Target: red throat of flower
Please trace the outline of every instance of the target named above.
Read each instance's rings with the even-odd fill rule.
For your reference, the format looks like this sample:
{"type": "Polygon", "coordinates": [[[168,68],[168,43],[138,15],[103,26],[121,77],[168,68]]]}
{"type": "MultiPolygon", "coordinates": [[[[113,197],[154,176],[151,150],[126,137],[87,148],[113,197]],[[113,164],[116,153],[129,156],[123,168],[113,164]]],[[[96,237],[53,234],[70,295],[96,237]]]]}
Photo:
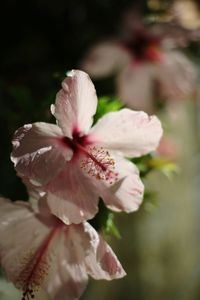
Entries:
{"type": "Polygon", "coordinates": [[[51,231],[38,250],[33,254],[34,253],[29,253],[24,257],[22,262],[21,262],[24,266],[21,272],[18,277],[17,281],[17,285],[18,287],[23,289],[23,293],[22,300],[29,300],[34,298],[35,297],[34,293],[36,292],[43,282],[44,278],[47,276],[48,272],[50,266],[48,261],[47,254],[49,247],[55,235],[58,231],[58,227],[55,228],[51,230],[51,231]]]}
{"type": "Polygon", "coordinates": [[[161,51],[158,46],[159,45],[151,44],[146,48],[145,54],[146,58],[148,61],[157,62],[161,62],[162,60],[162,55],[161,51]]]}
{"type": "Polygon", "coordinates": [[[102,147],[92,146],[93,143],[88,136],[83,136],[73,135],[73,139],[69,139],[67,136],[63,138],[62,142],[66,146],[71,148],[74,154],[72,159],[76,159],[78,157],[82,157],[80,164],[81,169],[89,175],[99,180],[105,180],[111,184],[118,179],[118,173],[115,172],[115,163],[114,159],[110,156],[109,152],[102,147]]]}
{"type": "Polygon", "coordinates": [[[133,36],[129,37],[129,39],[124,41],[123,44],[130,54],[133,56],[134,62],[138,63],[143,62],[160,62],[162,58],[161,42],[161,38],[153,35],[145,29],[141,30],[137,30],[133,32],[133,36]]]}

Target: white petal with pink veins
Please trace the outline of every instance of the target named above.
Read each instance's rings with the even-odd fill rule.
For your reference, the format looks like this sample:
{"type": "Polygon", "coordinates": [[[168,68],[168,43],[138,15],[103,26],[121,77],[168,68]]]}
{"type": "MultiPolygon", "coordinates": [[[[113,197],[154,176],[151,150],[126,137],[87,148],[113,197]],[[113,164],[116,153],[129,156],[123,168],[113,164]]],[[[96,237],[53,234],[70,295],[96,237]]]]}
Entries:
{"type": "Polygon", "coordinates": [[[44,284],[44,288],[53,299],[58,300],[72,300],[79,299],[85,288],[87,284],[88,276],[84,264],[85,257],[90,247],[90,236],[84,232],[82,224],[78,225],[63,226],[62,230],[60,234],[60,239],[59,244],[56,251],[57,259],[56,263],[51,270],[51,273],[47,279],[44,284]]]}
{"type": "Polygon", "coordinates": [[[20,176],[24,176],[30,179],[38,185],[46,183],[56,175],[62,167],[64,162],[72,157],[72,151],[68,148],[62,149],[58,140],[62,138],[62,133],[59,127],[55,125],[46,123],[39,122],[37,123],[25,125],[16,131],[12,142],[13,144],[13,151],[11,155],[11,159],[14,163],[17,172],[20,176]]]}
{"type": "Polygon", "coordinates": [[[151,114],[154,110],[154,82],[155,74],[154,66],[146,63],[142,63],[134,64],[132,63],[122,70],[117,78],[117,93],[122,102],[124,103],[129,107],[136,110],[142,110],[151,114]]]}
{"type": "Polygon", "coordinates": [[[89,223],[86,222],[78,225],[72,225],[63,227],[61,234],[61,240],[57,254],[57,262],[54,266],[54,268],[45,283],[44,287],[52,297],[53,299],[60,300],[66,299],[67,300],[72,300],[79,299],[85,288],[88,278],[88,274],[97,279],[104,279],[109,280],[123,277],[125,273],[120,263],[110,247],[108,245],[97,233],[89,223]]]}
{"type": "Polygon", "coordinates": [[[41,284],[48,269],[49,268],[47,256],[47,250],[53,236],[51,230],[51,226],[48,220],[46,224],[40,221],[40,219],[36,217],[28,204],[21,202],[12,203],[12,201],[0,199],[0,254],[1,264],[5,271],[8,279],[14,283],[19,288],[20,288],[30,296],[32,292],[29,293],[28,289],[33,289],[41,284]]]}
{"type": "Polygon", "coordinates": [[[130,59],[130,57],[128,53],[125,49],[124,50],[120,44],[121,43],[116,42],[112,41],[114,42],[102,42],[90,49],[86,56],[81,65],[81,68],[84,70],[93,77],[96,78],[107,76],[113,74],[122,68],[130,59]]]}
{"type": "Polygon", "coordinates": [[[82,265],[74,264],[73,266],[69,265],[66,259],[65,254],[66,249],[63,244],[59,246],[61,247],[60,251],[58,254],[58,259],[57,263],[54,268],[54,275],[47,280],[43,286],[49,295],[55,300],[78,300],[84,291],[87,285],[88,277],[84,267],[80,266],[82,265]]]}
{"type": "Polygon", "coordinates": [[[76,223],[80,223],[87,219],[91,219],[97,213],[98,209],[98,195],[91,183],[90,176],[89,178],[84,175],[78,164],[72,162],[66,164],[61,173],[46,187],[47,193],[47,202],[50,209],[52,213],[59,218],[66,224],[76,223]]]}
{"type": "Polygon", "coordinates": [[[30,299],[33,294],[42,286],[55,300],[64,299],[74,300],[79,298],[83,291],[87,283],[87,273],[83,262],[90,245],[90,236],[86,233],[85,235],[82,225],[65,226],[54,218],[44,218],[40,215],[34,214],[29,204],[21,202],[13,203],[6,199],[0,198],[0,251],[1,265],[5,270],[8,279],[13,282],[16,286],[24,291],[24,299],[30,299]],[[67,294],[62,298],[64,292],[67,294]]]}
{"type": "Polygon", "coordinates": [[[134,164],[120,156],[113,156],[115,161],[115,171],[118,175],[117,181],[115,181],[111,184],[105,181],[96,183],[97,188],[103,200],[107,207],[115,211],[124,211],[128,213],[135,211],[138,209],[143,199],[144,187],[142,182],[139,176],[139,172],[137,168],[134,164]]]}
{"type": "Polygon", "coordinates": [[[85,260],[86,269],[89,275],[93,277],[95,279],[104,279],[109,280],[121,278],[125,276],[126,274],[124,270],[116,256],[110,247],[97,233],[94,229],[89,223],[85,223],[84,225],[86,230],[87,230],[90,235],[91,239],[91,248],[85,260]]]}
{"type": "Polygon", "coordinates": [[[66,136],[71,138],[73,133],[79,131],[77,132],[87,133],[92,124],[93,120],[93,116],[96,112],[97,100],[96,92],[93,84],[89,77],[84,71],[73,70],[68,73],[66,78],[62,81],[62,89],[57,93],[55,105],[51,105],[51,110],[56,119],[58,124],[66,136]]]}
{"type": "Polygon", "coordinates": [[[42,287],[45,289],[54,300],[72,300],[79,299],[85,288],[88,278],[88,274],[97,279],[105,279],[109,280],[123,277],[125,273],[121,265],[112,250],[102,238],[101,238],[90,224],[86,222],[78,225],[73,224],[69,226],[65,225],[53,216],[45,217],[32,211],[28,203],[19,202],[13,203],[5,198],[0,198],[0,262],[6,273],[8,279],[13,282],[16,286],[24,291],[23,295],[23,299],[29,299],[33,297],[35,292],[42,287]]]}
{"type": "Polygon", "coordinates": [[[39,213],[40,214],[44,217],[46,216],[47,217],[52,214],[51,213],[50,210],[45,200],[46,192],[45,193],[42,187],[33,185],[26,177],[22,177],[22,182],[25,184],[29,198],[30,199],[28,199],[32,209],[35,213],[39,213]]]}
{"type": "Polygon", "coordinates": [[[134,111],[127,109],[122,109],[121,111],[108,113],[108,114],[102,117],[92,129],[90,133],[95,142],[105,148],[122,152],[125,156],[134,157],[140,156],[148,153],[155,150],[159,143],[160,139],[162,135],[162,129],[161,124],[157,117],[153,116],[148,116],[145,112],[134,111]]]}
{"type": "Polygon", "coordinates": [[[165,97],[165,98],[174,100],[181,99],[188,97],[191,97],[197,86],[197,74],[193,64],[185,55],[180,52],[176,51],[170,51],[172,52],[167,52],[163,54],[163,59],[162,63],[157,65],[157,79],[160,84],[160,90],[161,96],[165,97]]]}

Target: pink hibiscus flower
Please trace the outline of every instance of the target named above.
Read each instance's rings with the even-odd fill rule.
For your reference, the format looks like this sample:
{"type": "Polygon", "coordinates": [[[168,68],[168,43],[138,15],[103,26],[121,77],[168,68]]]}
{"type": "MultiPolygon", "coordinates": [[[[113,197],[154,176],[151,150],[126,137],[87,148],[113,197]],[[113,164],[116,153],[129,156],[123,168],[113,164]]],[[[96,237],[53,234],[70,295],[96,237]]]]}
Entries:
{"type": "Polygon", "coordinates": [[[143,155],[156,149],[162,134],[161,122],[154,116],[150,117],[145,112],[137,112],[126,109],[116,112],[111,112],[104,116],[91,128],[97,104],[97,99],[94,87],[87,74],[81,71],[71,71],[62,83],[62,89],[57,93],[55,105],[52,105],[51,110],[57,121],[57,125],[40,122],[26,125],[16,131],[13,141],[13,151],[11,157],[19,176],[23,177],[42,191],[43,201],[46,201],[52,213],[62,220],[65,224],[78,223],[91,218],[95,215],[98,209],[99,196],[103,198],[106,205],[113,210],[131,212],[137,210],[143,198],[143,185],[139,177],[139,173],[136,166],[122,156],[134,157],[143,155]]]}
{"type": "Polygon", "coordinates": [[[175,49],[177,45],[188,43],[188,37],[180,28],[159,24],[152,26],[144,26],[141,20],[130,14],[123,36],[119,39],[113,39],[101,42],[91,48],[81,64],[81,68],[94,78],[99,78],[111,75],[116,73],[116,79],[117,93],[120,99],[129,107],[135,109],[140,109],[151,113],[155,111],[156,104],[155,99],[175,100],[190,97],[195,90],[197,85],[196,81],[197,77],[197,73],[193,64],[183,53],[175,49]]]}
{"type": "Polygon", "coordinates": [[[8,280],[14,283],[18,289],[22,289],[23,293],[22,300],[28,300],[34,297],[35,292],[42,287],[54,300],[74,300],[79,298],[85,289],[89,275],[95,279],[103,279],[110,280],[124,277],[125,273],[117,258],[109,246],[97,233],[89,223],[66,225],[52,215],[42,215],[34,213],[29,204],[25,202],[19,201],[13,203],[7,199],[0,198],[0,262],[6,273],[8,280]]]}

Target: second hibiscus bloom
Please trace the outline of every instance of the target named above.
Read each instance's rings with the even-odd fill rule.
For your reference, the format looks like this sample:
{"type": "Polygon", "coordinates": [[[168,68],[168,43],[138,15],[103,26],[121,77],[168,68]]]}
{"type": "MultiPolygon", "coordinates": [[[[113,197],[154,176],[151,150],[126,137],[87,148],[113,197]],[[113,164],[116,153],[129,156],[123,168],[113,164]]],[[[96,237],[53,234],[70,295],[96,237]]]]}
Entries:
{"type": "Polygon", "coordinates": [[[127,19],[122,27],[123,34],[117,38],[110,38],[110,40],[100,42],[91,48],[83,60],[81,67],[93,77],[97,79],[111,75],[115,75],[116,81],[116,92],[120,99],[129,107],[135,109],[141,109],[149,113],[156,111],[159,100],[163,104],[170,101],[188,99],[195,96],[197,89],[197,72],[193,63],[178,49],[186,45],[192,38],[192,33],[186,33],[183,29],[175,27],[172,23],[166,24],[146,24],[137,16],[130,11],[127,15],[127,19]]]}
{"type": "Polygon", "coordinates": [[[13,141],[13,151],[11,157],[19,176],[23,178],[35,187],[42,197],[39,201],[45,201],[52,213],[62,220],[65,224],[79,223],[92,218],[97,213],[99,197],[103,199],[105,203],[111,210],[131,212],[137,210],[142,200],[144,189],[136,166],[124,157],[138,157],[156,149],[162,135],[162,130],[160,122],[155,116],[149,117],[146,113],[123,109],[117,112],[111,112],[104,116],[91,128],[97,105],[97,99],[95,89],[88,75],[81,71],[72,70],[62,82],[62,88],[57,94],[55,103],[50,110],[57,120],[57,125],[39,122],[32,124],[25,125],[16,131],[13,141]]]}

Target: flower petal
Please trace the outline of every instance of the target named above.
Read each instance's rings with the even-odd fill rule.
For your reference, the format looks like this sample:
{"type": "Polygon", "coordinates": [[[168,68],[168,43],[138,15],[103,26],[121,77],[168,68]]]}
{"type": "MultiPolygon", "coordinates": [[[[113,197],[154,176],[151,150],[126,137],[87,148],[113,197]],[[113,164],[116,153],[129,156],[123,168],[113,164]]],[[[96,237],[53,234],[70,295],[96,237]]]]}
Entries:
{"type": "MultiPolygon", "coordinates": [[[[64,255],[64,254],[61,253],[62,257],[59,261],[58,264],[54,270],[54,276],[47,281],[44,285],[44,288],[51,297],[52,299],[59,300],[76,300],[80,298],[86,287],[88,281],[88,277],[86,271],[85,273],[85,268],[83,269],[78,265],[74,265],[73,267],[69,265],[64,255]]],[[[64,249],[63,247],[63,251],[67,249],[64,249]]]]}
{"type": "Polygon", "coordinates": [[[122,68],[130,59],[129,54],[122,47],[118,42],[102,42],[90,49],[86,56],[81,65],[81,68],[84,70],[93,77],[96,78],[107,76],[112,74],[116,72],[122,68]]]}
{"type": "Polygon", "coordinates": [[[23,289],[24,293],[24,297],[28,299],[33,297],[34,290],[41,287],[45,288],[52,298],[56,300],[62,300],[64,298],[70,300],[79,298],[83,291],[87,283],[87,274],[91,274],[94,278],[101,279],[108,279],[119,278],[125,275],[125,273],[116,257],[109,246],[101,239],[91,225],[84,223],[77,225],[66,226],[57,219],[51,216],[44,218],[40,215],[35,213],[30,209],[30,205],[26,203],[20,202],[13,203],[6,199],[0,197],[0,255],[1,263],[6,272],[8,279],[12,281],[17,287],[23,289]]]}
{"type": "Polygon", "coordinates": [[[5,271],[8,279],[14,283],[18,288],[25,289],[29,287],[39,286],[44,277],[48,267],[48,264],[46,258],[46,246],[51,240],[45,241],[51,231],[50,223],[43,223],[40,219],[35,216],[28,203],[18,202],[13,203],[6,199],[0,198],[0,254],[1,264],[5,271]]]}
{"type": "Polygon", "coordinates": [[[103,200],[107,207],[114,211],[124,211],[128,213],[135,211],[138,209],[143,199],[144,187],[142,182],[139,176],[139,172],[137,168],[134,164],[120,156],[119,155],[115,157],[112,155],[115,160],[115,172],[118,173],[118,180],[112,184],[107,183],[107,181],[101,182],[96,183],[97,188],[103,200]]]}
{"type": "Polygon", "coordinates": [[[57,251],[57,258],[56,263],[53,267],[52,271],[50,275],[44,284],[44,288],[53,299],[60,300],[66,299],[67,300],[72,300],[79,299],[85,288],[87,284],[88,278],[87,273],[85,269],[84,262],[85,257],[89,247],[90,247],[90,240],[88,234],[84,233],[83,226],[81,223],[80,225],[76,225],[64,226],[62,230],[59,246],[59,248],[57,251]]]}
{"type": "Polygon", "coordinates": [[[97,100],[96,92],[93,84],[89,77],[85,72],[76,70],[72,70],[64,80],[62,83],[62,89],[57,93],[55,105],[51,105],[51,110],[64,134],[65,135],[71,138],[73,133],[76,132],[87,133],[93,121],[93,116],[96,112],[97,100]]]}
{"type": "MultiPolygon", "coordinates": [[[[91,219],[97,213],[98,209],[98,196],[96,192],[92,186],[90,179],[85,176],[77,164],[73,162],[68,162],[63,169],[59,175],[50,183],[46,187],[46,200],[49,207],[52,213],[60,219],[66,224],[76,223],[80,223],[87,219],[91,219]]],[[[40,201],[44,201],[43,199],[40,201]]]]}
{"type": "Polygon", "coordinates": [[[1,263],[6,272],[8,279],[12,281],[17,287],[22,289],[28,293],[27,300],[31,295],[30,289],[37,289],[42,286],[52,295],[57,299],[61,299],[64,291],[71,297],[66,299],[76,299],[83,291],[87,282],[87,274],[83,262],[87,251],[90,246],[90,240],[88,235],[83,235],[82,225],[76,227],[75,225],[70,226],[66,226],[50,216],[46,219],[41,216],[34,213],[30,208],[29,204],[21,202],[13,203],[6,199],[0,198],[0,253],[1,263]]]}
{"type": "Polygon", "coordinates": [[[163,55],[163,59],[162,63],[157,65],[157,78],[160,84],[160,88],[161,96],[165,98],[174,100],[179,99],[183,99],[186,97],[191,97],[194,92],[197,85],[197,74],[193,64],[185,55],[177,51],[170,51],[172,52],[167,52],[163,55]]]}
{"type": "Polygon", "coordinates": [[[29,198],[28,199],[29,202],[33,211],[37,214],[39,214],[44,217],[49,217],[49,215],[51,215],[50,209],[46,203],[45,198],[46,192],[44,192],[43,187],[33,185],[26,177],[22,177],[22,182],[25,184],[29,198]],[[41,200],[45,199],[44,200],[44,201],[41,200]]]}
{"type": "Polygon", "coordinates": [[[95,142],[105,148],[113,150],[120,151],[126,156],[132,157],[137,157],[148,153],[155,150],[159,143],[160,139],[162,135],[162,129],[161,124],[157,117],[153,116],[149,117],[146,113],[142,112],[132,111],[128,109],[122,109],[121,111],[109,113],[100,119],[97,123],[92,129],[90,133],[95,142]]]}
{"type": "Polygon", "coordinates": [[[47,183],[51,179],[59,172],[63,165],[66,159],[70,159],[72,155],[72,151],[66,147],[66,149],[62,149],[58,142],[58,138],[62,137],[62,133],[59,127],[55,125],[46,123],[39,122],[37,123],[25,125],[16,131],[12,142],[13,144],[13,151],[11,155],[11,159],[15,166],[16,170],[21,177],[26,177],[30,179],[39,185],[47,183]]]}
{"type": "Polygon", "coordinates": [[[110,247],[97,233],[94,229],[89,223],[85,223],[84,226],[85,226],[85,230],[90,234],[91,240],[91,248],[89,252],[88,250],[88,255],[85,260],[85,263],[88,274],[94,278],[95,279],[104,279],[109,280],[121,278],[125,276],[126,274],[123,268],[118,260],[116,256],[110,247]]]}
{"type": "Polygon", "coordinates": [[[73,224],[73,225],[63,227],[61,240],[59,244],[59,251],[57,251],[57,263],[47,280],[45,282],[44,287],[53,299],[60,300],[66,299],[67,300],[79,299],[85,288],[88,278],[87,273],[96,279],[105,279],[109,280],[123,277],[125,274],[124,270],[111,249],[107,244],[97,233],[89,223],[85,222],[78,225],[73,224]]]}
{"type": "Polygon", "coordinates": [[[154,69],[153,65],[148,64],[144,64],[130,64],[125,68],[123,70],[119,75],[117,79],[117,92],[119,97],[122,101],[124,103],[129,107],[133,109],[140,110],[150,113],[154,112],[154,69]]]}

